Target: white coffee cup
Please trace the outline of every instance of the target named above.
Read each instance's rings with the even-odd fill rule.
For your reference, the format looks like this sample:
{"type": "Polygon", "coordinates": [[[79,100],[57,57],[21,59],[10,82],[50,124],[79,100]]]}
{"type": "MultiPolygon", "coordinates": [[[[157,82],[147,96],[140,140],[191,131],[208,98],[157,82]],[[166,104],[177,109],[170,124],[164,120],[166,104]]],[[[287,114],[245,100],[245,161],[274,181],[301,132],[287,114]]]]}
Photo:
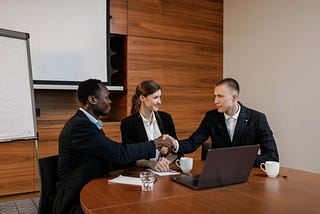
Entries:
{"type": "Polygon", "coordinates": [[[260,166],[260,167],[269,177],[273,177],[273,178],[277,176],[279,173],[280,166],[279,162],[271,161],[266,161],[265,163],[261,163],[260,166]]]}
{"type": "Polygon", "coordinates": [[[193,158],[187,157],[181,157],[181,158],[176,160],[175,162],[178,167],[184,172],[182,173],[188,173],[192,170],[193,164],[193,158]]]}

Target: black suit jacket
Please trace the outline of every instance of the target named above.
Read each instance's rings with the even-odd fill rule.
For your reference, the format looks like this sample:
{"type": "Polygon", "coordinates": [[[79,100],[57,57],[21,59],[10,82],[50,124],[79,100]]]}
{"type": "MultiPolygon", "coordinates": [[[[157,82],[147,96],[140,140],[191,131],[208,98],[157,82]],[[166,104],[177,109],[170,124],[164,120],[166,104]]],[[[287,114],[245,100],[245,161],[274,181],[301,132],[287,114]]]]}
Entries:
{"type": "Polygon", "coordinates": [[[207,112],[199,127],[188,139],[179,141],[179,148],[178,153],[190,153],[194,151],[211,136],[211,141],[212,148],[220,148],[238,146],[260,144],[261,155],[258,155],[255,161],[255,166],[259,166],[263,162],[270,160],[279,161],[279,158],[277,149],[273,134],[270,128],[265,115],[261,113],[246,107],[239,103],[241,105],[241,109],[237,121],[232,142],[231,141],[226,126],[224,114],[214,110],[207,112]]]}
{"type": "MultiPolygon", "coordinates": [[[[146,131],[144,127],[143,121],[141,117],[139,112],[129,116],[121,121],[121,126],[120,124],[122,139],[122,143],[126,144],[130,144],[148,140],[148,137],[146,131]]],[[[158,111],[159,118],[155,113],[158,125],[162,134],[168,134],[176,139],[177,138],[174,124],[171,115],[165,112],[158,111]]]]}
{"type": "Polygon", "coordinates": [[[80,192],[84,185],[93,179],[102,176],[109,171],[112,170],[111,166],[113,162],[120,164],[128,163],[138,159],[147,158],[151,158],[155,156],[155,147],[154,143],[143,143],[122,145],[122,144],[115,142],[105,136],[104,132],[91,122],[82,111],[78,110],[76,114],[66,123],[59,136],[59,161],[58,166],[59,182],[57,185],[57,194],[54,203],[54,213],[58,214],[65,213],[79,213],[80,192]]]}

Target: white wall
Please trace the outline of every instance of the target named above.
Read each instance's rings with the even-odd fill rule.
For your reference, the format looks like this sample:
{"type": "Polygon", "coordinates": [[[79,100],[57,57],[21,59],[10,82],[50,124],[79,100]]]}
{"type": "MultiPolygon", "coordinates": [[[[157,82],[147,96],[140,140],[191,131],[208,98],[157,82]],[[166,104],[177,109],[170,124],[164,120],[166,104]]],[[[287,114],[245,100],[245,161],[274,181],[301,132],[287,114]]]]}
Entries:
{"type": "Polygon", "coordinates": [[[238,80],[241,88],[240,99],[245,105],[256,109],[266,114],[275,136],[280,154],[280,161],[282,166],[305,170],[320,173],[320,141],[319,137],[320,129],[320,14],[320,0],[244,0],[238,1],[224,0],[224,77],[232,77],[238,80]]]}

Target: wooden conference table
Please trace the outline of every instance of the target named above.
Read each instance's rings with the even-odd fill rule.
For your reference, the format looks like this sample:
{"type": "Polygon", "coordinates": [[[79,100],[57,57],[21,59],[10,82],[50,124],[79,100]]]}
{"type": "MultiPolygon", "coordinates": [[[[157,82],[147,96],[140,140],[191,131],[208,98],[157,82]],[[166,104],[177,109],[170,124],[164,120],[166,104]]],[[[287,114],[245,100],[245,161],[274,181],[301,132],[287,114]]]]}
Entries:
{"type": "MultiPolygon", "coordinates": [[[[196,191],[175,183],[170,180],[173,176],[179,176],[181,175],[163,176],[157,176],[158,179],[154,186],[154,190],[150,192],[141,192],[141,186],[128,185],[124,184],[108,183],[108,178],[101,178],[95,179],[87,184],[81,191],[80,200],[81,206],[84,212],[92,214],[113,213],[185,213],[275,213],[320,213],[320,174],[286,168],[280,168],[280,175],[276,178],[269,178],[258,168],[253,168],[250,175],[248,182],[240,184],[233,185],[196,191]]],[[[138,177],[140,171],[146,171],[141,168],[132,168],[116,172],[110,176],[124,175],[138,177]]],[[[201,160],[195,160],[192,174],[200,174],[203,164],[201,160]]]]}

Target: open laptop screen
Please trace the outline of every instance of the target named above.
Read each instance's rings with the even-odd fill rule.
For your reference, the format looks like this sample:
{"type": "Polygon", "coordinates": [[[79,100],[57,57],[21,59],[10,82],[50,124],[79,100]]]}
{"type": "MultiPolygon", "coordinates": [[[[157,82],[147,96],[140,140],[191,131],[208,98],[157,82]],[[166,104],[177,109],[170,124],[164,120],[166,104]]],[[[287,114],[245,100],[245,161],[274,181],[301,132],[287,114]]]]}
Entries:
{"type": "Polygon", "coordinates": [[[242,183],[247,181],[256,158],[259,147],[258,145],[249,145],[251,146],[230,147],[226,148],[212,149],[208,150],[207,158],[204,165],[202,172],[200,176],[186,176],[176,177],[172,179],[173,181],[189,187],[195,189],[203,189],[233,184],[242,183]]]}

